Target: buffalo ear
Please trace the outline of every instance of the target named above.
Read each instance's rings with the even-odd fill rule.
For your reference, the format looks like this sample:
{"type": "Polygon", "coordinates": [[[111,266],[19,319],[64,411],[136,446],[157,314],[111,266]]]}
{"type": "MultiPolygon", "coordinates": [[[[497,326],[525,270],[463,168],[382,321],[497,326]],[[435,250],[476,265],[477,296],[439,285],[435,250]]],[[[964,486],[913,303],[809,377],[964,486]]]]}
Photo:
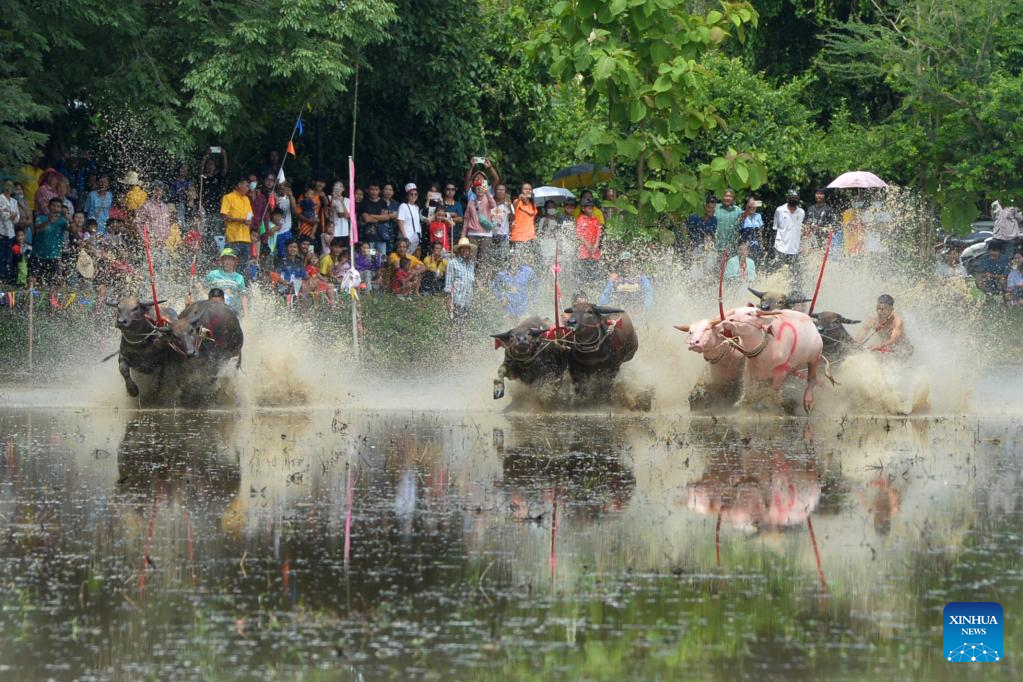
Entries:
{"type": "Polygon", "coordinates": [[[498,339],[502,341],[506,341],[510,339],[512,331],[506,331],[506,332],[495,334],[489,335],[493,338],[498,339]]]}
{"type": "Polygon", "coordinates": [[[754,289],[750,287],[748,287],[748,291],[758,298],[762,300],[765,294],[765,292],[754,289]]]}
{"type": "Polygon", "coordinates": [[[626,313],[624,309],[606,306],[596,305],[592,307],[594,312],[600,315],[608,315],[621,314],[626,313]]]}
{"type": "Polygon", "coordinates": [[[120,306],[117,302],[106,299],[108,300],[104,300],[104,304],[109,307],[117,308],[120,306]]]}
{"type": "Polygon", "coordinates": [[[573,308],[566,308],[563,312],[566,314],[572,314],[574,310],[573,308]]]}
{"type": "Polygon", "coordinates": [[[851,324],[859,324],[862,322],[859,320],[854,320],[841,316],[838,321],[842,324],[850,325],[851,324]]]}
{"type": "Polygon", "coordinates": [[[548,330],[540,328],[531,328],[528,330],[528,334],[533,337],[538,337],[544,334],[548,330]]]}
{"type": "Polygon", "coordinates": [[[675,325],[674,328],[680,331],[685,333],[689,333],[690,329],[690,325],[675,325]]]}

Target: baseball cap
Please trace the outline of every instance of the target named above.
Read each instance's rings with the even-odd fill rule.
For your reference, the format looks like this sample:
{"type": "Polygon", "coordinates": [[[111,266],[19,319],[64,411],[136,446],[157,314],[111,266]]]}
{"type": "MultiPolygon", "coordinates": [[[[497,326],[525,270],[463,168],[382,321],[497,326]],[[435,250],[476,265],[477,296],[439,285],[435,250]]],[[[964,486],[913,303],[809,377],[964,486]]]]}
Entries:
{"type": "Polygon", "coordinates": [[[404,187],[404,190],[406,193],[413,190],[417,190],[417,186],[415,183],[409,182],[411,183],[407,183],[404,187]]]}
{"type": "Polygon", "coordinates": [[[229,257],[237,258],[235,251],[231,248],[223,248],[220,254],[220,258],[229,257]]]}

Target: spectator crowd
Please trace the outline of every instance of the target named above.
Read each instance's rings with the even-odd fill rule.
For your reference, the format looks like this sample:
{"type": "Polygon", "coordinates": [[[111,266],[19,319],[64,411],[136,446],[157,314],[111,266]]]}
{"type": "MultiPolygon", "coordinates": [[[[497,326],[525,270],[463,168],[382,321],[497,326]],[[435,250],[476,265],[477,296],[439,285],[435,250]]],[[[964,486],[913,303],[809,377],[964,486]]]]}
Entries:
{"type": "MultiPolygon", "coordinates": [[[[162,281],[188,281],[196,292],[221,288],[228,304],[243,312],[252,287],[266,288],[296,306],[334,306],[353,293],[387,292],[407,302],[421,296],[445,296],[454,320],[466,319],[482,291],[489,290],[509,320],[530,312],[530,300],[541,286],[549,285],[557,260],[563,290],[599,293],[600,303],[649,309],[655,295],[649,278],[632,254],[609,246],[608,227],[622,218],[613,188],[606,188],[597,201],[592,191],[537,196],[530,181],[508,186],[490,159],[473,157],[460,181],[398,184],[374,180],[354,189],[318,176],[299,191],[283,179],[280,155],[271,151],[259,172],[232,173],[226,149],[211,146],[195,167],[182,163],[169,178],[142,177],[137,171],[109,174],[83,149],[43,164],[41,156],[4,182],[0,202],[0,279],[9,287],[41,286],[91,292],[100,298],[134,291],[144,277],[146,241],[155,270],[162,281]]],[[[702,212],[671,228],[676,254],[694,278],[716,278],[725,252],[724,279],[737,286],[754,285],[765,269],[789,266],[799,287],[804,256],[830,241],[833,256],[852,258],[884,250],[881,238],[892,219],[880,203],[869,204],[857,196],[844,211],[833,206],[822,188],[804,209],[796,189],[764,220],[762,201],[749,195],[740,203],[732,189],[707,199],[702,212]]],[[[993,208],[998,235],[974,276],[978,289],[1018,305],[1023,297],[1022,256],[1014,252],[1023,215],[1016,207],[1003,208],[996,202],[993,208]]],[[[954,276],[962,269],[952,254],[939,274],[954,276]]]]}

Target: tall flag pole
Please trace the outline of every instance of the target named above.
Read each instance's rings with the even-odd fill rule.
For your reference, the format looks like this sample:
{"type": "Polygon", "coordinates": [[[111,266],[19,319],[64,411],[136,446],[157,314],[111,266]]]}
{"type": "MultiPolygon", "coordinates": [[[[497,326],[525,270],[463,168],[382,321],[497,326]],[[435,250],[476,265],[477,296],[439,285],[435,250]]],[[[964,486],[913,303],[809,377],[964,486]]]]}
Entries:
{"type": "MultiPolygon", "coordinates": [[[[297,156],[293,140],[297,132],[300,135],[305,131],[301,120],[302,116],[302,111],[306,105],[303,105],[303,109],[300,110],[290,135],[286,144],[284,154],[282,154],[280,166],[270,191],[271,196],[274,195],[277,185],[285,181],[285,178],[283,169],[288,155],[297,156]]],[[[270,208],[268,201],[264,206],[257,225],[262,225],[266,217],[267,210],[270,208]]]]}
{"type": "MultiPolygon", "coordinates": [[[[358,241],[355,198],[355,168],[353,156],[348,156],[349,183],[348,187],[349,227],[349,247],[351,261],[354,265],[355,257],[355,246],[358,241]]],[[[350,291],[350,300],[352,308],[352,325],[353,347],[355,360],[358,361],[360,355],[358,321],[358,312],[359,300],[354,286],[350,291]]]]}
{"type": "Polygon", "coordinates": [[[555,331],[559,332],[561,328],[560,321],[560,304],[561,294],[559,286],[559,274],[561,270],[560,261],[560,240],[555,240],[556,247],[554,265],[552,269],[554,276],[554,303],[555,309],[554,311],[555,331]]]}

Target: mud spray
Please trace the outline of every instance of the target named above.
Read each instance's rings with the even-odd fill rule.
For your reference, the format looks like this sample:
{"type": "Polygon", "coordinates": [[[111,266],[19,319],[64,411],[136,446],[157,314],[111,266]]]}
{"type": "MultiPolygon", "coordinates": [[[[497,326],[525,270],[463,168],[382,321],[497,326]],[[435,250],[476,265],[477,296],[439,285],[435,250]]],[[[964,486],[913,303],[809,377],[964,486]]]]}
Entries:
{"type": "MultiPolygon", "coordinates": [[[[884,235],[867,236],[884,248],[855,257],[833,249],[815,310],[836,312],[863,321],[872,316],[878,294],[892,294],[916,353],[906,362],[896,362],[869,350],[853,354],[835,370],[836,388],[822,380],[816,390],[818,412],[825,414],[954,414],[968,411],[978,371],[994,364],[1012,341],[989,336],[981,325],[978,305],[970,297],[965,284],[937,280],[930,265],[913,262],[903,236],[915,234],[917,215],[899,213],[899,207],[916,205],[906,193],[892,189],[882,210],[889,216],[884,235]]],[[[372,364],[355,362],[350,335],[325,330],[314,313],[296,313],[256,292],[244,324],[245,342],[242,370],[226,369],[228,389],[215,401],[219,407],[334,408],[376,410],[543,411],[626,411],[620,395],[598,405],[573,405],[566,386],[541,400],[529,390],[509,381],[509,397],[494,402],[490,388],[503,355],[479,335],[470,346],[453,337],[451,344],[430,352],[433,362],[413,362],[400,355],[372,364]]],[[[653,390],[653,412],[688,413],[688,394],[706,367],[702,357],[685,349],[684,336],[672,326],[717,315],[717,258],[709,253],[705,264],[682,264],[668,247],[633,248],[634,258],[654,284],[654,304],[650,310],[631,310],[639,338],[639,352],[620,372],[622,394],[653,390]]],[[[45,404],[86,401],[100,406],[137,407],[138,402],[126,396],[114,360],[100,365],[98,359],[117,348],[117,337],[112,325],[72,331],[68,352],[53,361],[50,376],[70,388],[64,395],[50,386],[37,394],[45,404]],[[76,395],[87,386],[87,396],[76,395]]],[[[819,250],[802,256],[803,278],[797,282],[789,268],[757,274],[756,288],[812,294],[823,253],[819,250]]],[[[547,266],[536,268],[543,283],[532,302],[532,309],[546,318],[554,314],[552,281],[547,266]]],[[[503,331],[509,324],[485,296],[479,296],[479,330],[503,331]]],[[[725,284],[725,308],[744,305],[752,299],[744,286],[725,284]]],[[[185,287],[161,282],[159,294],[179,310],[184,306],[185,287]]],[[[399,345],[414,351],[420,340],[411,332],[399,345]]],[[[570,280],[561,286],[566,298],[579,289],[570,280]]],[[[612,244],[607,264],[614,268],[616,250],[612,244]]],[[[583,291],[595,302],[600,291],[583,291]]],[[[1016,390],[1008,398],[1019,401],[1016,390]]]]}

